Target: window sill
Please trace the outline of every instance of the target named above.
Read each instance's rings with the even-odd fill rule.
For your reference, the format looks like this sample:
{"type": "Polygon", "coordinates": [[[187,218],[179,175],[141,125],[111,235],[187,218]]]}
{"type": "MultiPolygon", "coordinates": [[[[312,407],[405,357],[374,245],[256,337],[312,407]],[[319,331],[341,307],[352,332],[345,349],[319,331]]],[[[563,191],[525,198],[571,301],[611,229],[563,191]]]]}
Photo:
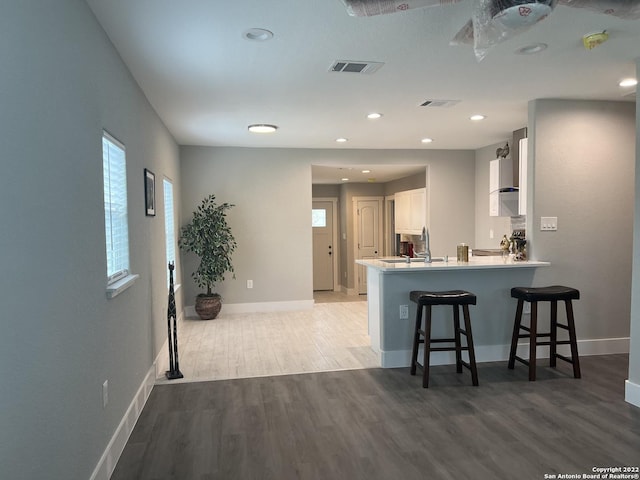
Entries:
{"type": "Polygon", "coordinates": [[[135,280],[139,278],[139,274],[131,274],[118,281],[112,284],[107,286],[107,298],[111,299],[114,298],[132,286],[135,280]]]}

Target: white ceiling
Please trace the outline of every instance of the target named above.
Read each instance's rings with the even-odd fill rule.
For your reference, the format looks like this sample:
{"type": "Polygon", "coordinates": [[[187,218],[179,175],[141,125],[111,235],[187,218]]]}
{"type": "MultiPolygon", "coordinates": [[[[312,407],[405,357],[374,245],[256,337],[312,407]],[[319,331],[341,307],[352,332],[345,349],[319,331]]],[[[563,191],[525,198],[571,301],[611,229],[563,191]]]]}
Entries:
{"type": "Polygon", "coordinates": [[[108,0],[86,0],[147,97],[180,145],[305,148],[433,149],[475,149],[502,141],[527,123],[527,101],[539,98],[591,99],[635,101],[617,82],[624,77],[635,77],[635,60],[640,54],[640,22],[559,5],[548,18],[526,32],[494,47],[480,63],[469,46],[449,46],[449,42],[470,17],[474,6],[471,0],[371,17],[349,17],[342,0],[108,0]],[[378,72],[370,75],[329,72],[334,60],[385,62],[378,72]],[[590,51],[581,46],[583,35],[604,29],[611,35],[609,41],[590,51]],[[274,32],[273,40],[253,43],[242,37],[247,28],[261,27],[274,32]],[[250,134],[246,127],[254,122],[279,125],[277,133],[269,135],[250,134]],[[513,54],[519,47],[538,42],[548,43],[549,48],[539,54],[527,56],[513,54]],[[450,108],[419,107],[427,99],[460,100],[450,108]],[[488,116],[483,122],[471,122],[468,117],[477,112],[488,116]],[[383,112],[380,120],[367,120],[366,113],[383,112]],[[338,136],[350,139],[345,145],[334,142],[338,136]],[[426,136],[435,140],[426,146],[419,141],[426,136]]]}

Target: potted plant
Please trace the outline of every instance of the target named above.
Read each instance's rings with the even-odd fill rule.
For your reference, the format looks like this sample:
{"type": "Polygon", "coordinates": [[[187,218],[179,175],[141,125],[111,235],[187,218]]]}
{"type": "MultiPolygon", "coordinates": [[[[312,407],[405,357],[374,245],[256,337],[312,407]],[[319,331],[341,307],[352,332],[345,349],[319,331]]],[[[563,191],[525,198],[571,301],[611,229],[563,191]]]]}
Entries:
{"type": "Polygon", "coordinates": [[[179,243],[181,249],[194,253],[200,257],[200,263],[197,269],[192,273],[192,277],[200,288],[206,288],[206,293],[197,294],[195,309],[201,319],[215,319],[221,308],[221,296],[211,290],[214,284],[223,280],[226,272],[234,273],[231,256],[237,245],[226,219],[226,211],[235,205],[227,203],[217,204],[215,200],[215,195],[211,194],[203,200],[194,213],[191,222],[182,227],[179,243]]]}

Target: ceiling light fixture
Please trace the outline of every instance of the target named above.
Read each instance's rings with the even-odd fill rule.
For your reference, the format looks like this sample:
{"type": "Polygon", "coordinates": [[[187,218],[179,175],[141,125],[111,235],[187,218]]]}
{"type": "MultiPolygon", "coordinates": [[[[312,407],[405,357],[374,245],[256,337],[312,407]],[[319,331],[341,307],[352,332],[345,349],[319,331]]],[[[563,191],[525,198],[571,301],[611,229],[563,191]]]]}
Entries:
{"type": "Polygon", "coordinates": [[[344,182],[349,181],[349,178],[345,177],[344,177],[340,180],[344,182]]]}
{"type": "Polygon", "coordinates": [[[632,87],[637,85],[638,83],[637,79],[633,78],[626,78],[619,82],[619,86],[622,87],[632,87]]]}
{"type": "Polygon", "coordinates": [[[253,41],[266,41],[272,39],[274,35],[271,31],[265,29],[259,28],[252,28],[243,32],[243,37],[248,40],[253,41]]]}
{"type": "Polygon", "coordinates": [[[433,141],[433,139],[429,138],[423,138],[421,141],[421,142],[426,144],[434,142],[433,141]]]}
{"type": "Polygon", "coordinates": [[[367,115],[367,118],[370,119],[378,119],[382,117],[382,114],[373,112],[367,115]]]}
{"type": "Polygon", "coordinates": [[[348,141],[348,139],[343,137],[341,137],[334,140],[338,143],[344,143],[348,141]]]}
{"type": "Polygon", "coordinates": [[[361,173],[366,174],[371,173],[371,170],[365,169],[361,171],[363,172],[361,173]]]}
{"type": "Polygon", "coordinates": [[[275,132],[278,128],[276,125],[266,124],[253,124],[248,126],[248,130],[253,133],[271,133],[275,132]]]}
{"type": "Polygon", "coordinates": [[[530,55],[539,53],[547,49],[548,45],[544,43],[536,43],[534,44],[528,45],[520,48],[515,51],[515,54],[522,55],[530,55]]]}
{"type": "Polygon", "coordinates": [[[480,121],[485,119],[486,117],[485,115],[477,114],[470,116],[470,120],[475,121],[480,121]]]}

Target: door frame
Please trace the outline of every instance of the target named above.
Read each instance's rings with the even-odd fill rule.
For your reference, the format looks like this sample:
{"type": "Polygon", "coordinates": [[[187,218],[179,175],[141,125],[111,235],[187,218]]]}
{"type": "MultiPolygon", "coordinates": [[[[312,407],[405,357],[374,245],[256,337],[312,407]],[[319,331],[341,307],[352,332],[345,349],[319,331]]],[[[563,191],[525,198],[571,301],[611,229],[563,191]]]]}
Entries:
{"type": "Polygon", "coordinates": [[[333,272],[333,291],[340,291],[339,280],[339,270],[338,259],[340,255],[340,247],[338,239],[338,197],[312,197],[312,209],[313,207],[313,202],[332,202],[332,236],[333,252],[332,256],[333,272]]]}
{"type": "Polygon", "coordinates": [[[397,255],[395,241],[395,217],[394,213],[395,199],[395,195],[393,194],[384,197],[384,216],[385,220],[383,228],[384,230],[384,256],[393,256],[397,255]]]}
{"type": "MultiPolygon", "coordinates": [[[[352,243],[354,263],[357,258],[358,246],[358,233],[359,223],[357,219],[358,214],[357,210],[359,201],[378,201],[378,251],[382,250],[384,253],[384,216],[383,212],[384,208],[384,196],[352,196],[353,240],[353,245],[352,243]]],[[[356,295],[358,295],[360,290],[360,280],[358,272],[358,267],[361,265],[355,264],[354,273],[354,284],[356,295]]]]}

